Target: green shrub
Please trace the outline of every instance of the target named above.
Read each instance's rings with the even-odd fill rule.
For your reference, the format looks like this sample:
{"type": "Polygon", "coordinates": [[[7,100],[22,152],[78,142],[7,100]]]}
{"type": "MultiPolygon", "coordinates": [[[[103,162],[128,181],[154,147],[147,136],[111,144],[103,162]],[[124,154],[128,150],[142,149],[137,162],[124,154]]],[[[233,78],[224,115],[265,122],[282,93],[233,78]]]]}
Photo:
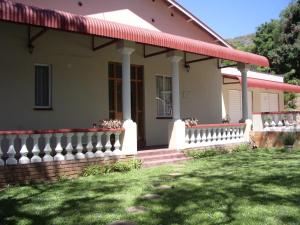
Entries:
{"type": "Polygon", "coordinates": [[[86,167],[83,171],[82,176],[86,177],[89,176],[95,176],[99,175],[104,174],[115,172],[127,172],[135,169],[139,169],[141,166],[141,161],[137,159],[132,159],[130,160],[121,162],[121,161],[115,163],[102,165],[91,165],[86,167]]]}
{"type": "Polygon", "coordinates": [[[237,146],[231,150],[233,151],[231,152],[240,152],[249,151],[250,150],[250,146],[247,144],[242,144],[238,146],[237,146]]]}
{"type": "Polygon", "coordinates": [[[198,150],[189,151],[187,152],[188,156],[194,158],[194,159],[198,159],[208,157],[214,156],[218,154],[222,154],[217,152],[219,151],[217,151],[212,149],[207,149],[209,150],[200,150],[196,151],[198,150]]]}
{"type": "Polygon", "coordinates": [[[102,174],[103,169],[100,169],[102,168],[98,165],[90,165],[85,168],[84,169],[82,173],[82,176],[86,177],[89,176],[93,176],[102,174]]]}

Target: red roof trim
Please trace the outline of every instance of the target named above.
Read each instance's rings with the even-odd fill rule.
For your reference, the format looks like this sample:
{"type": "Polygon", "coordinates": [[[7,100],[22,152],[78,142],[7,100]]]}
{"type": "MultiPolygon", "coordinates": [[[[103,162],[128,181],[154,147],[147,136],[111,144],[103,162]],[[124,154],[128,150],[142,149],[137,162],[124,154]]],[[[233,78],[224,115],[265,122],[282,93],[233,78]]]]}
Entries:
{"type": "MultiPolygon", "coordinates": [[[[277,90],[289,92],[293,92],[300,93],[300,86],[288,84],[286,83],[277,82],[273,81],[269,81],[260,79],[252,78],[247,78],[248,87],[259,88],[277,90]]],[[[241,84],[241,77],[236,75],[232,75],[224,74],[223,77],[231,79],[237,79],[241,84]]]]}
{"type": "Polygon", "coordinates": [[[187,52],[210,56],[217,58],[226,59],[234,61],[262,66],[269,66],[269,61],[265,57],[220,46],[200,41],[166,33],[144,29],[140,28],[102,20],[85,16],[77,15],[65,12],[39,8],[9,1],[4,0],[0,0],[0,20],[32,25],[67,31],[121,39],[168,48],[175,49],[187,52]]]}
{"type": "Polygon", "coordinates": [[[275,114],[273,115],[280,114],[299,114],[300,112],[300,111],[280,111],[278,112],[254,112],[251,114],[258,115],[271,115],[275,114]]]}

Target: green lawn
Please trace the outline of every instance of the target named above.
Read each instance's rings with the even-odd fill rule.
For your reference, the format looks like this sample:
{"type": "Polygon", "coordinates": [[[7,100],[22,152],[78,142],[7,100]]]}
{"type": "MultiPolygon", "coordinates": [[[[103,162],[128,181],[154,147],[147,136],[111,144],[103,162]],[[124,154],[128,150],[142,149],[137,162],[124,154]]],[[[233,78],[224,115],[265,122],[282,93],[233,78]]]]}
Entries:
{"type": "Polygon", "coordinates": [[[180,225],[219,224],[251,224],[255,225],[300,224],[300,150],[289,153],[274,151],[260,151],[242,152],[223,155],[187,162],[182,168],[175,166],[166,166],[129,172],[125,174],[118,173],[94,177],[90,177],[67,181],[61,181],[54,184],[17,187],[9,188],[0,192],[0,224],[34,224],[38,225],[47,224],[53,225],[68,224],[87,225],[98,224],[105,224],[120,219],[131,220],[143,225],[159,225],[176,224],[180,225]],[[149,211],[139,214],[131,214],[126,212],[126,207],[141,205],[146,207],[149,211]],[[161,195],[161,199],[151,200],[142,200],[141,195],[155,193],[161,195]],[[158,190],[155,186],[161,184],[172,185],[174,188],[167,190],[158,190]],[[183,175],[176,177],[172,177],[167,174],[179,171],[183,175]]]}

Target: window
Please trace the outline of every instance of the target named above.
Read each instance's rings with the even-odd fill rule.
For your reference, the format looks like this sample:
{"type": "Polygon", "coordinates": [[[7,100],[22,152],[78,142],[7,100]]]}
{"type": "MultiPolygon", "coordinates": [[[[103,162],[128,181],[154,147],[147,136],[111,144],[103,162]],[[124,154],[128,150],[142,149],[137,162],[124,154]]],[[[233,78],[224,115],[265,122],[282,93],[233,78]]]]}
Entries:
{"type": "Polygon", "coordinates": [[[52,107],[51,100],[51,66],[49,65],[44,65],[36,64],[35,67],[35,108],[40,109],[49,109],[52,107]]]}
{"type": "Polygon", "coordinates": [[[162,118],[168,118],[172,117],[172,82],[171,77],[163,76],[156,76],[156,92],[157,112],[157,117],[162,118]]]}

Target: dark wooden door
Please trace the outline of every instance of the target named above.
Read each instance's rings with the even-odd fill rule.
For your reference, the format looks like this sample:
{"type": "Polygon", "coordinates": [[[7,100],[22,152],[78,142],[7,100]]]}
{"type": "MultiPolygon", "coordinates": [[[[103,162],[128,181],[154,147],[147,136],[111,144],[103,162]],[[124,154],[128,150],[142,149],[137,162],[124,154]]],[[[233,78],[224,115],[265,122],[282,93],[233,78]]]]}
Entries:
{"type": "MultiPolygon", "coordinates": [[[[138,148],[145,146],[144,115],[144,81],[143,77],[144,73],[144,68],[140,65],[131,65],[131,110],[132,120],[137,123],[138,148]]],[[[123,115],[122,110],[122,63],[109,63],[108,69],[109,79],[109,113],[110,119],[118,119],[122,120],[123,115]]]]}

